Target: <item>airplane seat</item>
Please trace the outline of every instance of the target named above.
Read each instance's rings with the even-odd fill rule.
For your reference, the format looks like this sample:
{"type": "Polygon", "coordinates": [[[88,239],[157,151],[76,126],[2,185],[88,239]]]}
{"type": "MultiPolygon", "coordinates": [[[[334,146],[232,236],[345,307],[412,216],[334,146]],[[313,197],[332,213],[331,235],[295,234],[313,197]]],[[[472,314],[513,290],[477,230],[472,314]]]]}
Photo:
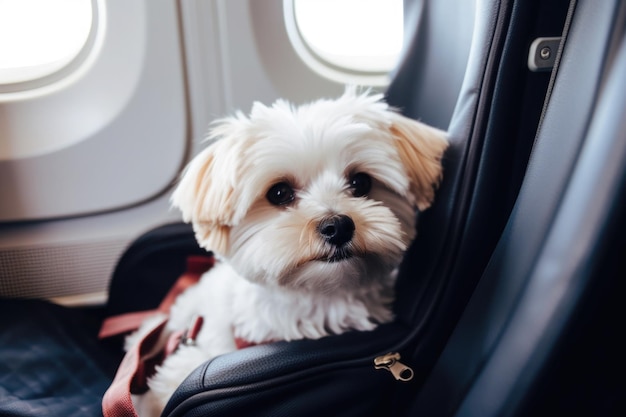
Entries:
{"type": "Polygon", "coordinates": [[[0,381],[0,416],[70,416],[75,415],[96,416],[101,415],[101,402],[102,396],[110,384],[121,360],[121,353],[118,346],[97,340],[97,336],[101,321],[100,312],[64,307],[40,300],[0,299],[0,306],[0,381]]]}
{"type": "MultiPolygon", "coordinates": [[[[433,206],[419,215],[418,237],[405,260],[398,284],[398,294],[411,294],[398,298],[396,305],[398,320],[408,323],[414,329],[413,346],[417,353],[410,359],[426,374],[438,357],[488,263],[510,216],[524,178],[552,76],[550,71],[530,71],[527,65],[529,46],[535,38],[561,36],[570,4],[570,0],[520,2],[514,1],[478,0],[471,16],[474,20],[471,47],[463,72],[463,79],[447,125],[450,147],[444,156],[444,177],[433,206]]],[[[404,63],[388,90],[388,100],[418,120],[433,100],[422,101],[420,95],[429,80],[414,76],[416,63],[404,63]]],[[[451,23],[446,20],[450,10],[456,9],[454,3],[418,2],[419,8],[432,8],[430,25],[439,27],[442,32],[450,31],[451,23]]],[[[444,74],[453,74],[459,70],[450,61],[447,66],[440,62],[439,71],[444,74]]],[[[437,40],[451,34],[438,33],[425,50],[437,49],[437,40]]],[[[430,85],[435,91],[443,82],[430,85]]],[[[453,54],[457,52],[454,48],[443,48],[453,54]]],[[[416,55],[409,58],[419,60],[424,59],[416,55]]]]}
{"type": "Polygon", "coordinates": [[[434,367],[406,411],[407,415],[450,416],[572,415],[621,415],[625,407],[614,400],[625,384],[615,384],[622,377],[610,369],[623,351],[624,342],[602,321],[615,311],[616,299],[608,293],[598,298],[598,289],[619,288],[625,265],[617,247],[623,248],[624,236],[618,229],[624,222],[626,166],[626,129],[624,125],[626,80],[626,43],[623,18],[626,14],[626,4],[616,1],[598,2],[579,0],[571,2],[568,10],[567,35],[547,106],[544,110],[520,191],[504,229],[470,299],[434,367]],[[585,339],[595,326],[605,329],[597,339],[585,339]],[[602,372],[613,374],[616,380],[589,379],[602,372]],[[582,352],[612,355],[606,358],[580,356],[582,352]],[[558,363],[568,357],[573,368],[568,369],[558,363]],[[578,366],[590,360],[596,365],[578,366]],[[605,307],[607,302],[613,302],[612,310],[605,307]],[[587,334],[579,330],[585,324],[587,334]]]}

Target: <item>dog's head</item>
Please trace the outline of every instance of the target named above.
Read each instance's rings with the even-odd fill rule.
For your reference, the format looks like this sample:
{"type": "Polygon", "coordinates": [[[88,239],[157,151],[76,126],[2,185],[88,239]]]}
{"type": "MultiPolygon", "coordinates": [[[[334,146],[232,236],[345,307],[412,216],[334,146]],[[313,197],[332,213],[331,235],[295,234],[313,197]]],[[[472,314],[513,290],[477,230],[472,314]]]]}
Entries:
{"type": "Polygon", "coordinates": [[[217,122],[211,131],[212,144],[191,161],[172,197],[172,203],[182,211],[184,220],[192,223],[200,245],[224,257],[244,277],[260,284],[325,291],[354,287],[388,275],[400,262],[403,254],[415,235],[416,211],[429,208],[442,174],[440,159],[448,144],[443,132],[398,114],[377,96],[356,93],[354,89],[349,89],[337,100],[321,100],[296,108],[281,100],[269,107],[255,103],[249,116],[241,114],[217,122]]]}

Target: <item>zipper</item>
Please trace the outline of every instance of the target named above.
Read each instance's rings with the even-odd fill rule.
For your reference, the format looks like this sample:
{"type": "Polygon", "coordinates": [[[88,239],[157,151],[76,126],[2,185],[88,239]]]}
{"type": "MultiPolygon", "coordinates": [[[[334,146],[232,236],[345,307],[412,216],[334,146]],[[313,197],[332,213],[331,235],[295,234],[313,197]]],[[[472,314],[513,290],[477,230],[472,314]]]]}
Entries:
{"type": "Polygon", "coordinates": [[[405,382],[409,381],[413,378],[414,374],[413,370],[408,366],[400,362],[401,357],[399,353],[395,352],[391,352],[384,355],[376,357],[374,360],[374,365],[375,369],[385,369],[391,372],[394,378],[399,381],[405,382]]]}

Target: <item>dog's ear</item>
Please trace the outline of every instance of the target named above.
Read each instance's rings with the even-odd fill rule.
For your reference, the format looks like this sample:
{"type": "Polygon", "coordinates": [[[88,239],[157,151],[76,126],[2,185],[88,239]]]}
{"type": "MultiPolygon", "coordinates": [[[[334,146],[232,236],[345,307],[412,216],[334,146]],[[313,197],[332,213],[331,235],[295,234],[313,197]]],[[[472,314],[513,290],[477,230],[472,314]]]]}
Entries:
{"type": "Polygon", "coordinates": [[[236,149],[240,144],[234,138],[237,134],[231,131],[238,125],[236,119],[222,120],[212,130],[210,138],[215,140],[211,145],[195,156],[185,169],[179,182],[171,198],[172,205],[180,209],[185,222],[192,222],[198,243],[203,247],[223,254],[227,251],[230,228],[237,223],[245,213],[241,213],[242,206],[237,203],[238,195],[235,191],[236,186],[238,162],[235,157],[237,153],[236,149]]]}
{"type": "Polygon", "coordinates": [[[441,157],[448,146],[448,143],[445,132],[435,128],[393,112],[390,130],[395,139],[398,153],[407,173],[410,184],[410,191],[415,199],[415,203],[420,211],[427,209],[433,201],[435,192],[442,177],[441,157]]]}

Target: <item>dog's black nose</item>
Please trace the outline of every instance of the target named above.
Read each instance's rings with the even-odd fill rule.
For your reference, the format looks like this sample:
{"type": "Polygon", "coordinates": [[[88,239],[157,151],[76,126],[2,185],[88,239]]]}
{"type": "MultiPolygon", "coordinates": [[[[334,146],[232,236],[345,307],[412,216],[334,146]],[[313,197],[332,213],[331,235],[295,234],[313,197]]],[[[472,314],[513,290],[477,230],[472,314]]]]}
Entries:
{"type": "Polygon", "coordinates": [[[323,219],[318,226],[319,233],[330,243],[336,246],[340,246],[348,242],[352,239],[355,229],[355,225],[352,219],[345,215],[336,215],[323,219]]]}

